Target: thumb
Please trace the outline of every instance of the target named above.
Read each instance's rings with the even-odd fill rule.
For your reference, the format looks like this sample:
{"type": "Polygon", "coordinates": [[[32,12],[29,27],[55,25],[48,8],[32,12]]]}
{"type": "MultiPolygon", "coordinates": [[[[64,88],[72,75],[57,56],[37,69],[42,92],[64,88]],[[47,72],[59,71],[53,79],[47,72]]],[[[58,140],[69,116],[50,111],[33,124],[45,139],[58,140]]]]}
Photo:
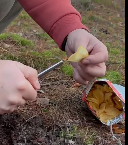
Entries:
{"type": "Polygon", "coordinates": [[[85,64],[97,64],[106,62],[108,59],[108,52],[105,46],[101,46],[103,47],[94,47],[91,52],[89,56],[85,59],[82,60],[82,63],[85,64]]]}
{"type": "Polygon", "coordinates": [[[107,59],[102,52],[98,52],[98,53],[92,55],[91,53],[87,58],[82,60],[82,63],[85,64],[97,64],[101,63],[106,62],[107,59]]]}
{"type": "Polygon", "coordinates": [[[38,74],[36,70],[19,62],[16,62],[18,67],[24,75],[24,76],[30,83],[35,89],[40,89],[40,85],[38,79],[38,74]]]}

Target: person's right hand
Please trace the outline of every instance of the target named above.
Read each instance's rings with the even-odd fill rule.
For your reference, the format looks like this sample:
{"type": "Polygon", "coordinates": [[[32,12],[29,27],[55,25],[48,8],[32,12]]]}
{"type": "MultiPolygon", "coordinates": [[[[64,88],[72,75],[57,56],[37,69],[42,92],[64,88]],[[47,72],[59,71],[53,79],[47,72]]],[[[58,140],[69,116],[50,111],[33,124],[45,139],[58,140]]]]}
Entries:
{"type": "Polygon", "coordinates": [[[32,101],[36,100],[37,94],[37,89],[40,89],[40,85],[38,79],[37,71],[34,69],[28,66],[27,66],[15,61],[4,60],[0,60],[0,114],[9,113],[13,112],[17,107],[25,104],[27,100],[28,101],[32,101]]]}

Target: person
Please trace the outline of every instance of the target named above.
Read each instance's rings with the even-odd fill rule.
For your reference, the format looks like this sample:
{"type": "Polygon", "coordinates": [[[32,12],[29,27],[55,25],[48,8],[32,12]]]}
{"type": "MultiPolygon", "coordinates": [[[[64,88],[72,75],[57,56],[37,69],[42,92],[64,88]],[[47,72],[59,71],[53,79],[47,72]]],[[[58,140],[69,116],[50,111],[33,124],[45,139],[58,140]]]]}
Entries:
{"type": "MultiPolygon", "coordinates": [[[[108,59],[108,52],[106,46],[100,41],[92,35],[86,26],[82,24],[81,20],[81,16],[79,12],[74,8],[69,0],[0,0],[0,35],[7,27],[20,13],[24,9],[39,26],[53,39],[61,50],[66,52],[67,56],[68,57],[75,53],[80,45],[86,48],[89,53],[89,57],[83,60],[79,63],[72,63],[74,79],[81,84],[86,85],[88,81],[92,81],[95,77],[103,77],[106,72],[106,67],[105,63],[108,59]]],[[[23,105],[28,101],[36,100],[37,94],[37,89],[40,89],[40,85],[37,74],[37,70],[34,69],[19,62],[7,60],[0,60],[0,114],[9,113],[13,112],[18,106],[23,105]]]]}

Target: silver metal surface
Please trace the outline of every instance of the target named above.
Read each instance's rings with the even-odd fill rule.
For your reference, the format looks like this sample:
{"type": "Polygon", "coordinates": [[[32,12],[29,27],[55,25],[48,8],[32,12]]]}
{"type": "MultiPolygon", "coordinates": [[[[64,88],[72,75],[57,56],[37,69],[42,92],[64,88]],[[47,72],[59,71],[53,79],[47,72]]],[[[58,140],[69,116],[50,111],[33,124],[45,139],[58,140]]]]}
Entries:
{"type": "Polygon", "coordinates": [[[57,63],[50,67],[38,74],[38,78],[42,77],[46,74],[58,67],[62,65],[63,63],[62,59],[61,61],[57,63]]]}

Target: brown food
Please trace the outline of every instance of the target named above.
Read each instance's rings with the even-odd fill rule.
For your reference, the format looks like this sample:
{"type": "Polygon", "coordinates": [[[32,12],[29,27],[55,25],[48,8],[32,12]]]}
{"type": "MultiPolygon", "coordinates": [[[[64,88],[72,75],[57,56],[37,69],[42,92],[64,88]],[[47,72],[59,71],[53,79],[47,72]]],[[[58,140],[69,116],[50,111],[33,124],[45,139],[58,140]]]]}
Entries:
{"type": "Polygon", "coordinates": [[[90,106],[96,113],[96,114],[102,122],[106,123],[110,120],[113,119],[118,116],[123,112],[123,107],[122,103],[119,99],[115,94],[111,88],[107,85],[103,85],[103,86],[96,84],[95,84],[93,88],[88,95],[86,100],[88,101],[90,106]]]}

